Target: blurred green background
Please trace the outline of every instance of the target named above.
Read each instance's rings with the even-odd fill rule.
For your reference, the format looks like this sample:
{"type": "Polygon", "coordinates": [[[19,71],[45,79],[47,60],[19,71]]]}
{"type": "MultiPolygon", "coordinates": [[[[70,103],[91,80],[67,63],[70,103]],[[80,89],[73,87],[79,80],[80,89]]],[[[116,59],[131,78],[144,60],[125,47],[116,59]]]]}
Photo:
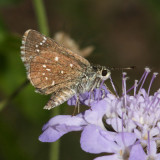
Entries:
{"type": "MultiPolygon", "coordinates": [[[[98,0],[36,0],[0,0],[0,160],[33,160],[37,159],[42,160],[56,160],[53,155],[55,151],[52,144],[39,142],[38,137],[41,133],[41,129],[44,123],[46,123],[53,114],[58,112],[55,109],[48,111],[42,109],[49,97],[38,94],[34,92],[34,87],[29,84],[19,91],[17,95],[5,105],[7,98],[19,87],[23,84],[26,79],[26,74],[24,66],[20,58],[20,52],[21,38],[24,32],[28,29],[34,29],[52,37],[59,31],[63,31],[71,36],[82,48],[91,45],[95,47],[93,53],[87,58],[90,62],[106,66],[123,67],[135,65],[136,69],[128,72],[129,79],[128,86],[131,86],[135,79],[139,79],[143,71],[145,66],[149,66],[153,71],[160,72],[160,1],[156,0],[98,0]]],[[[60,149],[59,160],[80,160],[82,159],[89,160],[96,156],[85,153],[81,150],[79,141],[80,137],[80,133],[70,133],[62,137],[60,143],[60,149]]],[[[121,89],[121,71],[112,71],[112,77],[118,89],[121,89]]],[[[61,109],[60,114],[72,114],[74,107],[68,107],[66,103],[59,107],[61,109]]],[[[158,90],[160,78],[157,77],[152,87],[152,92],[158,90]]],[[[146,83],[146,87],[149,85],[146,83]]]]}

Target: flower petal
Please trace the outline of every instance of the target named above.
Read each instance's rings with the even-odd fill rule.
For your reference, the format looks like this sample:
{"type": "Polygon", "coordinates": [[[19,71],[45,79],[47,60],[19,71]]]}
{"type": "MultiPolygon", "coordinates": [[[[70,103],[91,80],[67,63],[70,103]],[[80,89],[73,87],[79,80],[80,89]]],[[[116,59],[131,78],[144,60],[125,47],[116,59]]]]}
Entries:
{"type": "Polygon", "coordinates": [[[135,145],[134,145],[131,150],[129,160],[146,160],[147,157],[141,145],[139,144],[135,145]]]}
{"type": "Polygon", "coordinates": [[[150,141],[150,145],[149,150],[150,148],[150,153],[148,154],[155,156],[157,152],[157,146],[155,141],[150,141]]]}
{"type": "Polygon", "coordinates": [[[134,133],[130,133],[124,132],[125,133],[121,133],[117,134],[116,138],[115,139],[117,143],[121,146],[127,147],[133,145],[135,143],[136,139],[136,137],[134,133]]]}
{"type": "Polygon", "coordinates": [[[39,137],[39,140],[42,142],[54,142],[60,138],[60,137],[66,133],[62,132],[64,133],[58,131],[51,127],[47,128],[39,137]]]}
{"type": "Polygon", "coordinates": [[[97,153],[108,152],[113,153],[115,149],[117,146],[113,141],[107,140],[104,136],[100,135],[102,134],[99,132],[103,130],[99,127],[95,125],[88,125],[90,126],[86,126],[83,131],[81,137],[80,144],[81,142],[81,148],[85,151],[91,153],[97,153]]]}
{"type": "Polygon", "coordinates": [[[122,132],[122,119],[121,119],[117,117],[114,118],[105,120],[107,121],[105,122],[111,125],[112,125],[113,129],[118,132],[122,132]]]}
{"type": "Polygon", "coordinates": [[[159,152],[156,156],[156,160],[159,160],[160,158],[160,154],[159,152]]]}
{"type": "Polygon", "coordinates": [[[56,126],[62,124],[64,124],[68,126],[83,126],[87,124],[83,118],[83,116],[84,115],[80,114],[76,116],[66,115],[59,115],[52,118],[43,126],[42,130],[44,130],[51,126],[56,126]]]}
{"type": "Polygon", "coordinates": [[[84,117],[87,122],[91,124],[96,124],[96,125],[104,127],[102,126],[104,126],[102,122],[102,118],[106,111],[106,103],[105,99],[98,102],[99,103],[95,102],[94,105],[92,102],[92,108],[89,110],[85,111],[84,117]]]}
{"type": "Polygon", "coordinates": [[[115,138],[117,134],[116,132],[104,131],[106,130],[101,130],[99,131],[102,136],[108,140],[113,141],[115,141],[115,138]]]}
{"type": "Polygon", "coordinates": [[[95,158],[94,160],[121,160],[121,158],[117,158],[119,157],[115,154],[111,155],[105,156],[95,158]]]}
{"type": "Polygon", "coordinates": [[[39,140],[43,142],[53,142],[57,140],[62,136],[67,133],[73,131],[78,131],[82,130],[86,123],[81,116],[83,116],[80,114],[76,116],[57,116],[50,119],[48,123],[44,125],[43,129],[43,133],[40,135],[39,140]]]}

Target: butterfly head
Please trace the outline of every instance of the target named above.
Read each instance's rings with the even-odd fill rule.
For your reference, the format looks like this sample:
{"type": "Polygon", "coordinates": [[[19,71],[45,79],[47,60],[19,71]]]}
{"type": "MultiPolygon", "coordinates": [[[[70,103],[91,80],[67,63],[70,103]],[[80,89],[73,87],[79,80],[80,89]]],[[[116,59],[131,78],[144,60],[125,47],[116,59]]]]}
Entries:
{"type": "Polygon", "coordinates": [[[104,66],[96,65],[92,67],[95,72],[96,70],[97,76],[98,77],[105,81],[106,80],[110,77],[111,73],[109,69],[104,66]]]}

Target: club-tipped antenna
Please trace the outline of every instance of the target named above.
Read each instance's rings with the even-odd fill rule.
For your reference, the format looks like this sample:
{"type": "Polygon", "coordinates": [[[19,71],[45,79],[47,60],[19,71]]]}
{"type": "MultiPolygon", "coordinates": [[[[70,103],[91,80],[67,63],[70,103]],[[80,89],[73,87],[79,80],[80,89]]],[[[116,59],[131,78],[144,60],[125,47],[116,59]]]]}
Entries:
{"type": "Polygon", "coordinates": [[[137,67],[135,66],[131,66],[129,67],[109,67],[110,70],[128,70],[135,69],[137,67]]]}

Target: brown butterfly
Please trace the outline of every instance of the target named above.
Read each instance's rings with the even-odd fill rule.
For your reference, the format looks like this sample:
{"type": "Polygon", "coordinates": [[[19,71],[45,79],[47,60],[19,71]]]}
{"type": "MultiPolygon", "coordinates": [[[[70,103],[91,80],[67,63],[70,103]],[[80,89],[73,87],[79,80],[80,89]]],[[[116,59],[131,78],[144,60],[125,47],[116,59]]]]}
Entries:
{"type": "Polygon", "coordinates": [[[21,52],[21,58],[26,68],[27,72],[27,76],[30,81],[35,88],[37,92],[44,94],[52,94],[50,99],[44,108],[48,110],[57,106],[63,103],[75,95],[78,97],[79,94],[84,93],[88,91],[92,92],[94,88],[99,88],[101,82],[107,80],[110,76],[111,73],[109,69],[104,66],[96,65],[91,65],[86,59],[66,48],[56,43],[53,39],[46,37],[38,32],[34,30],[27,30],[24,34],[22,41],[21,52]]]}

